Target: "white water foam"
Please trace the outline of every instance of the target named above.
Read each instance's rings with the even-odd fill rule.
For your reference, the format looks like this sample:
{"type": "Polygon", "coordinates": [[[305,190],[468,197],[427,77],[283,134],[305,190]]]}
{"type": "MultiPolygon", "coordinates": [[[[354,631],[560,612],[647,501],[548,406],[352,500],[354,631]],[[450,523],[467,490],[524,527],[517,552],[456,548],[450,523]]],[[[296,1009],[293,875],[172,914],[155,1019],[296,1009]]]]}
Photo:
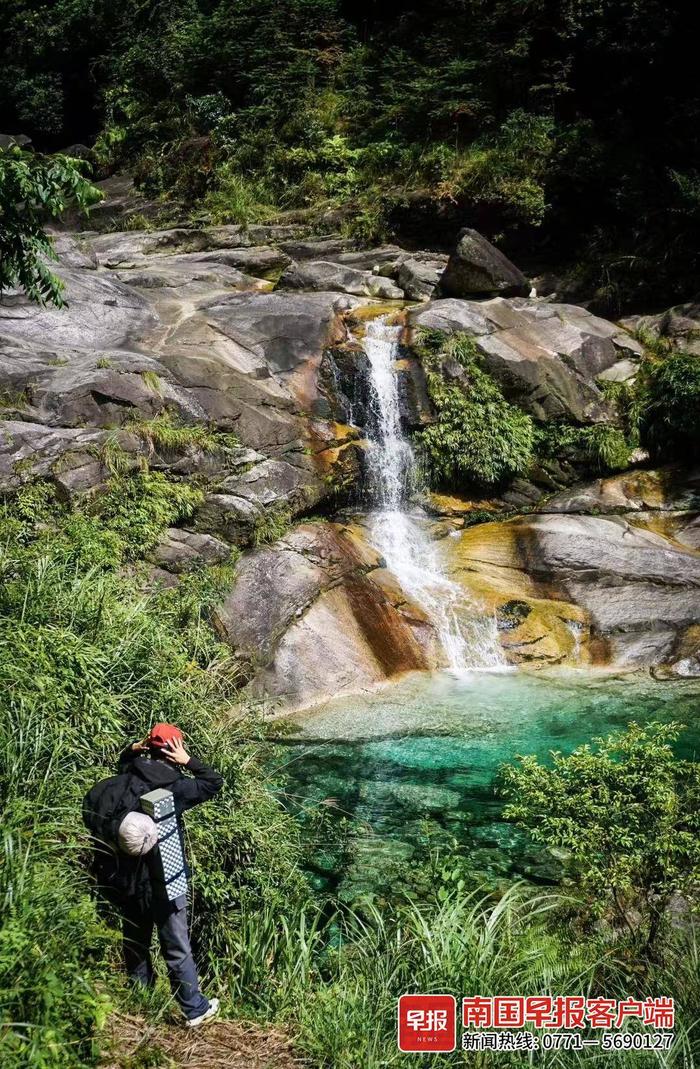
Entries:
{"type": "Polygon", "coordinates": [[[369,361],[373,417],[369,455],[372,508],[368,518],[370,541],[385,560],[387,568],[397,577],[403,590],[421,607],[432,624],[443,648],[448,667],[459,674],[476,669],[499,669],[505,664],[493,617],[483,613],[462,588],[447,576],[441,559],[440,546],[429,538],[427,532],[428,520],[422,510],[410,507],[410,498],[417,485],[417,464],[411,445],[401,427],[398,381],[395,364],[399,351],[400,327],[389,325],[382,317],[369,321],[362,344],[369,361]]]}

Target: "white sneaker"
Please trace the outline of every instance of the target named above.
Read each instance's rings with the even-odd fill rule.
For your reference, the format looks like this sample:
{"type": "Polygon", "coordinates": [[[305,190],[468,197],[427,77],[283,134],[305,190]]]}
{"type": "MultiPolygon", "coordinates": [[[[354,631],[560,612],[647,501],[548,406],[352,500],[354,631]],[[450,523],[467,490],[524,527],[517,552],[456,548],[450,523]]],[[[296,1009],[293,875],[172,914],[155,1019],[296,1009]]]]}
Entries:
{"type": "Polygon", "coordinates": [[[216,1016],[218,1014],[220,1005],[219,999],[215,998],[209,999],[209,1007],[204,1013],[194,1018],[187,1020],[185,1026],[191,1029],[199,1026],[216,1016]]]}

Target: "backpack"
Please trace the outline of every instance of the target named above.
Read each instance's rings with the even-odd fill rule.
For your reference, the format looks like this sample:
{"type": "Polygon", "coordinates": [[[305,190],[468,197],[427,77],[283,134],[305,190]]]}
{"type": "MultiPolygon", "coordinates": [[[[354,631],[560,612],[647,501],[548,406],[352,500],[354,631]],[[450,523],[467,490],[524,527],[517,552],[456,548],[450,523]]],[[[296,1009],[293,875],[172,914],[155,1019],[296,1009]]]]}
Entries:
{"type": "Polygon", "coordinates": [[[140,797],[152,788],[144,781],[128,772],[101,780],[88,791],[83,800],[82,811],[84,823],[92,836],[100,842],[117,849],[119,827],[125,816],[139,808],[140,797]]]}
{"type": "Polygon", "coordinates": [[[97,884],[104,896],[116,905],[122,904],[125,898],[148,893],[150,881],[142,860],[130,857],[118,848],[118,829],[125,815],[138,809],[141,796],[153,788],[148,783],[129,771],[101,780],[88,791],[83,800],[82,809],[83,821],[93,840],[92,870],[97,884]]]}

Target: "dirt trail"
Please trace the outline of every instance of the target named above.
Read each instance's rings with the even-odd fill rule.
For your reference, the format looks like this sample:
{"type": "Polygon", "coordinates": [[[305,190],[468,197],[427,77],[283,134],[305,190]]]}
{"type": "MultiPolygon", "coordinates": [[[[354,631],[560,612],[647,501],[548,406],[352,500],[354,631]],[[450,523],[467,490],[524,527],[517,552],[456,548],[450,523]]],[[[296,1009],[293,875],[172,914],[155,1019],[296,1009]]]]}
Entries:
{"type": "Polygon", "coordinates": [[[166,1022],[150,1023],[142,1017],[118,1013],[112,1015],[107,1027],[106,1051],[99,1069],[133,1069],[137,1066],[158,1066],[164,1069],[276,1069],[304,1069],[306,1063],[294,1053],[291,1041],[283,1032],[249,1023],[222,1020],[213,1022],[191,1032],[166,1022]]]}

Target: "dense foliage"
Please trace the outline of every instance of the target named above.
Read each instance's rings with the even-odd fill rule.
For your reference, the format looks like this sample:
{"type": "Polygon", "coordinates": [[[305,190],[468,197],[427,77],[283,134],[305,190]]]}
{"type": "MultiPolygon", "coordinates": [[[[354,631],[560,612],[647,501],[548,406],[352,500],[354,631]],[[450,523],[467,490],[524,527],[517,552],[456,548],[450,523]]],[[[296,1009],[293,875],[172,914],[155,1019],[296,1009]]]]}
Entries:
{"type": "Polygon", "coordinates": [[[663,357],[648,361],[638,387],[636,396],[632,398],[632,410],[639,422],[640,437],[655,460],[670,458],[692,463],[700,454],[700,442],[698,434],[700,423],[700,357],[689,353],[677,352],[663,357]]]}
{"type": "Polygon", "coordinates": [[[6,103],[0,126],[32,134],[40,148],[60,148],[77,139],[95,145],[97,158],[108,167],[130,165],[147,190],[173,193],[201,209],[203,196],[215,217],[242,220],[278,208],[351,203],[353,222],[367,234],[402,225],[425,241],[453,237],[456,223],[470,223],[489,235],[504,234],[510,249],[536,262],[579,264],[579,273],[602,307],[651,300],[663,305],[700,288],[700,195],[697,85],[693,85],[694,45],[683,4],[641,0],[514,4],[513,0],[446,0],[437,9],[418,4],[347,4],[339,0],[174,0],[168,3],[7,0],[2,9],[4,48],[0,70],[0,95],[6,103]]]}
{"type": "Polygon", "coordinates": [[[436,419],[416,436],[430,481],[436,485],[458,486],[463,485],[492,486],[507,481],[516,475],[527,472],[532,458],[533,423],[530,417],[505,400],[499,387],[479,365],[477,349],[472,338],[464,333],[446,337],[441,332],[422,333],[420,354],[436,419]]]}
{"type": "Polygon", "coordinates": [[[504,815],[526,827],[536,841],[564,850],[574,873],[592,906],[603,912],[612,905],[620,925],[630,924],[630,909],[641,914],[647,949],[653,948],[672,894],[686,893],[692,900],[700,889],[700,764],[675,759],[671,744],[677,740],[681,728],[676,724],[630,725],[626,731],[578,748],[571,755],[553,754],[551,768],[532,756],[521,757],[519,767],[507,766],[502,770],[503,788],[510,801],[504,815]]]}
{"type": "Polygon", "coordinates": [[[45,260],[56,260],[52,239],[43,230],[46,222],[61,215],[70,204],[84,210],[101,198],[101,193],[84,177],[85,163],[62,155],[47,156],[26,152],[13,145],[0,152],[0,293],[12,287],[22,288],[32,300],[42,304],[63,305],[63,283],[50,270],[45,260]]]}
{"type": "Polygon", "coordinates": [[[700,357],[658,343],[645,351],[633,380],[603,384],[601,388],[612,409],[611,421],[583,426],[566,420],[538,422],[505,399],[500,388],[481,365],[476,341],[466,333],[445,334],[439,331],[421,331],[415,351],[423,366],[435,420],[415,435],[429,483],[433,486],[468,492],[505,485],[519,474],[539,480],[543,472],[565,469],[579,479],[626,470],[635,448],[647,449],[654,463],[694,460],[698,454],[697,428],[700,423],[700,357]]]}

